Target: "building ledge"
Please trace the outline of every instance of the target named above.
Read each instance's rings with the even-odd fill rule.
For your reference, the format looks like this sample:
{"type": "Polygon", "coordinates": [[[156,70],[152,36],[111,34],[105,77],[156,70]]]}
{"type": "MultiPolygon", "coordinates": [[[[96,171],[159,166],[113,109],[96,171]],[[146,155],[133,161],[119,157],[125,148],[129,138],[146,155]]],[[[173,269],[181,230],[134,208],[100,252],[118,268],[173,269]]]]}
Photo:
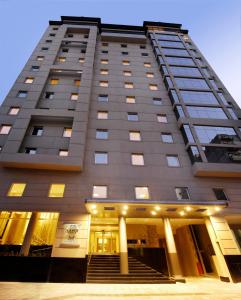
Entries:
{"type": "Polygon", "coordinates": [[[209,163],[197,162],[193,164],[192,169],[194,176],[201,177],[227,177],[225,178],[232,177],[237,177],[241,178],[241,164],[225,163],[209,163]]]}

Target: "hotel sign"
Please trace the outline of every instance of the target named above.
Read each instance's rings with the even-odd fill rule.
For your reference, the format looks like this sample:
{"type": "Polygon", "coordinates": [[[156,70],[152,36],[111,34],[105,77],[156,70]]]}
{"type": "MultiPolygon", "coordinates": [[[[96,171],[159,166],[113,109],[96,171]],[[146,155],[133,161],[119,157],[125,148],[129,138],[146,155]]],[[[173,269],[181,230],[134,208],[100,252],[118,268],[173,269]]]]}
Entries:
{"type": "Polygon", "coordinates": [[[60,244],[60,247],[71,248],[76,248],[80,247],[80,241],[79,237],[80,227],[81,226],[80,224],[72,223],[64,223],[64,233],[63,238],[60,244]]]}

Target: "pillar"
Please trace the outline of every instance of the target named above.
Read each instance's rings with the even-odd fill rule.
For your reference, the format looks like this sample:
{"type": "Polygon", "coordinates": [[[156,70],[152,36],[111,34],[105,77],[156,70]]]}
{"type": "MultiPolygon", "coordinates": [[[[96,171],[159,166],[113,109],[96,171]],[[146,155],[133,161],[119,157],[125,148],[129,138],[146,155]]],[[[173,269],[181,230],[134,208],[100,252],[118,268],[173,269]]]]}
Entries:
{"type": "Polygon", "coordinates": [[[23,243],[20,250],[20,255],[24,256],[28,256],[30,247],[31,246],[31,242],[34,231],[37,221],[38,217],[38,213],[36,212],[32,212],[26,232],[23,243]]]}
{"type": "Polygon", "coordinates": [[[163,221],[164,225],[164,229],[166,242],[168,254],[171,270],[172,277],[173,276],[177,278],[182,276],[181,270],[177,253],[175,242],[172,230],[171,225],[169,218],[164,218],[163,221]]]}
{"type": "Polygon", "coordinates": [[[230,273],[224,257],[222,251],[217,237],[211,221],[210,217],[206,218],[205,219],[205,224],[211,241],[214,251],[215,255],[214,262],[216,268],[219,276],[221,280],[228,280],[232,282],[231,274],[230,273]]]}
{"type": "Polygon", "coordinates": [[[124,217],[122,216],[120,217],[119,218],[119,241],[120,259],[120,273],[123,274],[127,274],[129,273],[128,268],[128,253],[127,240],[126,225],[126,221],[124,217]]]}

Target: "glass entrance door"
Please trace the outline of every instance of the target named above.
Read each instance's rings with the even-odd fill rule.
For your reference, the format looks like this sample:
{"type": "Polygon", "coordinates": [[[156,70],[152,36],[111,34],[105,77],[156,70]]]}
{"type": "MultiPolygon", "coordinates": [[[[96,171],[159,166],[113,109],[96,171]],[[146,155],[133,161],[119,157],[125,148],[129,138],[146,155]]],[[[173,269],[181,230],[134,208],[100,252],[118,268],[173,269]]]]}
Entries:
{"type": "Polygon", "coordinates": [[[101,254],[114,253],[116,252],[116,234],[111,231],[107,231],[101,230],[103,231],[95,231],[94,234],[94,252],[101,254]]]}

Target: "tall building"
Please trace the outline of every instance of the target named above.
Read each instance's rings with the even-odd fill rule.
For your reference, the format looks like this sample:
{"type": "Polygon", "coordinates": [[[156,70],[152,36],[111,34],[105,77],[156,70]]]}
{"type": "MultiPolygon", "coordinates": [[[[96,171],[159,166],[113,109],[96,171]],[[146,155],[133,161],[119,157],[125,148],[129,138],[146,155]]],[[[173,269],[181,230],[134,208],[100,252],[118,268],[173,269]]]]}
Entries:
{"type": "Polygon", "coordinates": [[[240,109],[186,31],[178,24],[145,21],[142,26],[103,24],[99,18],[76,17],[61,17],[61,21],[50,21],[49,25],[6,98],[1,107],[0,147],[1,178],[0,189],[0,244],[1,262],[11,269],[10,277],[17,272],[13,262],[25,263],[24,271],[40,269],[48,275],[44,280],[55,281],[85,281],[87,271],[87,282],[132,282],[133,277],[136,282],[157,282],[163,278],[175,280],[189,276],[215,276],[227,281],[239,281],[241,276],[241,136],[240,109]],[[44,265],[47,260],[51,267],[51,271],[44,265]]]}

